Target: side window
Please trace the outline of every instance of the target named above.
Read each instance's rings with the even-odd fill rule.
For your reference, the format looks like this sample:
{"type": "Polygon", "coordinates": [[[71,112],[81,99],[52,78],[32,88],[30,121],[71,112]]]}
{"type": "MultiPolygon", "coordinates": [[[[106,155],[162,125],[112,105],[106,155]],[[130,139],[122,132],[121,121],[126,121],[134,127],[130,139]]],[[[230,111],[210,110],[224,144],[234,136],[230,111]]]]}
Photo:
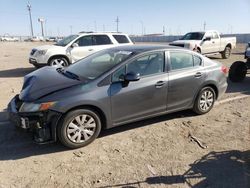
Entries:
{"type": "Polygon", "coordinates": [[[142,76],[146,76],[148,75],[155,74],[163,72],[164,68],[164,55],[162,52],[158,52],[156,53],[151,53],[153,54],[143,56],[132,62],[127,65],[127,72],[131,72],[138,73],[142,76]]]}
{"type": "Polygon", "coordinates": [[[80,38],[74,43],[76,43],[80,46],[89,46],[93,45],[92,40],[92,36],[84,36],[80,38]]]}
{"type": "Polygon", "coordinates": [[[105,45],[112,44],[111,40],[110,39],[107,35],[94,35],[93,38],[93,44],[96,45],[105,45]]]}
{"type": "Polygon", "coordinates": [[[176,70],[186,68],[193,67],[193,56],[191,54],[180,52],[170,52],[170,56],[171,70],[176,70]]]}
{"type": "Polygon", "coordinates": [[[213,39],[218,39],[219,37],[217,33],[215,32],[213,32],[213,39]]]}
{"type": "Polygon", "coordinates": [[[193,58],[194,66],[201,66],[202,64],[202,59],[199,57],[194,55],[193,58]]]}
{"type": "Polygon", "coordinates": [[[112,78],[112,82],[124,81],[124,77],[126,73],[126,68],[127,67],[123,66],[122,67],[117,70],[117,71],[113,73],[112,78]]]}
{"type": "Polygon", "coordinates": [[[124,35],[113,35],[113,36],[116,40],[117,42],[121,44],[122,43],[129,43],[129,42],[128,38],[124,35]]]}
{"type": "Polygon", "coordinates": [[[206,33],[205,37],[208,37],[213,38],[213,36],[211,32],[207,32],[209,33],[206,33]]]}

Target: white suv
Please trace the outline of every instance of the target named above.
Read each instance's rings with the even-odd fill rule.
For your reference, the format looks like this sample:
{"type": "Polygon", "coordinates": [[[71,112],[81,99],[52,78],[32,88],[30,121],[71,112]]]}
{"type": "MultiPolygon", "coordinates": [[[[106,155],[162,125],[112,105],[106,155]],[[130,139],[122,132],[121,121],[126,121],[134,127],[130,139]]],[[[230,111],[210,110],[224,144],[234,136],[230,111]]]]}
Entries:
{"type": "Polygon", "coordinates": [[[46,65],[62,67],[63,66],[67,66],[70,64],[91,54],[101,50],[117,46],[124,45],[133,44],[133,43],[127,34],[117,33],[104,33],[86,32],[82,32],[75,35],[71,35],[59,41],[53,45],[46,45],[34,48],[30,53],[29,62],[38,68],[46,65]]]}

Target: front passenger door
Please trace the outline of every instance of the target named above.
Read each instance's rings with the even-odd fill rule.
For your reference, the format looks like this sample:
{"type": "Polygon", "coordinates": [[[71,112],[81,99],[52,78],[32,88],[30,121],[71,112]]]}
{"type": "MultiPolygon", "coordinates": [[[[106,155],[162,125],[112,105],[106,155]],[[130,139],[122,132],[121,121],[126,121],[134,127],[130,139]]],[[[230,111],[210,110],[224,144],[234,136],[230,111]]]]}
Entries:
{"type": "Polygon", "coordinates": [[[72,61],[74,62],[87,56],[95,52],[95,48],[93,46],[93,39],[92,35],[89,35],[81,37],[74,42],[75,43],[78,45],[74,47],[70,50],[71,58],[72,56],[72,61]]]}
{"type": "Polygon", "coordinates": [[[167,83],[168,85],[168,75],[165,71],[165,56],[163,52],[153,52],[155,53],[148,54],[138,58],[132,62],[125,65],[115,72],[113,75],[112,83],[110,87],[111,104],[113,124],[116,125],[129,122],[132,120],[138,119],[155,114],[166,111],[167,83]],[[141,77],[139,81],[129,82],[127,86],[124,87],[123,84],[124,75],[129,72],[140,73],[141,77]]]}

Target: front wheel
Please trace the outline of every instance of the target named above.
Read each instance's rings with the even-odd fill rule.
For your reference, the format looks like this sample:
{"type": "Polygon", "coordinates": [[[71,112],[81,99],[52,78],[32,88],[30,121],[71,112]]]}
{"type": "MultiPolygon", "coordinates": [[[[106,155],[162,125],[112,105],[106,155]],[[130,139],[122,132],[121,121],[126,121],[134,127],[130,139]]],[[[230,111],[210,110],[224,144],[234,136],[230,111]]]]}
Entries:
{"type": "Polygon", "coordinates": [[[65,67],[69,65],[69,63],[66,58],[62,57],[56,57],[52,58],[51,60],[49,60],[48,64],[49,66],[60,67],[65,67]]]}
{"type": "Polygon", "coordinates": [[[216,95],[214,89],[210,87],[204,87],[199,93],[195,101],[194,108],[193,106],[193,111],[197,113],[198,114],[204,114],[210,111],[213,107],[216,97],[216,95]]]}
{"type": "Polygon", "coordinates": [[[59,139],[61,143],[65,146],[73,149],[83,147],[89,144],[95,140],[98,136],[100,132],[101,128],[101,121],[98,114],[94,111],[89,109],[80,109],[69,112],[63,119],[61,123],[60,121],[58,128],[57,129],[59,139]]]}

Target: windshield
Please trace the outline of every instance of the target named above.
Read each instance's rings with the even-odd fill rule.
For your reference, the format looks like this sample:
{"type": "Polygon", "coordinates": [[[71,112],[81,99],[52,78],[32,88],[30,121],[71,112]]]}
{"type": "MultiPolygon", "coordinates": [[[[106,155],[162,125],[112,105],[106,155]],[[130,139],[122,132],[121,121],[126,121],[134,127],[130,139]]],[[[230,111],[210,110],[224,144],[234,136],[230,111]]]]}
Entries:
{"type": "Polygon", "coordinates": [[[118,64],[124,61],[134,54],[130,51],[125,51],[115,50],[107,49],[109,50],[104,50],[91,55],[83,59],[82,59],[66,68],[65,71],[71,72],[72,73],[80,77],[81,78],[92,80],[98,77],[118,64]]]}
{"type": "Polygon", "coordinates": [[[68,36],[65,38],[57,42],[55,45],[60,46],[65,46],[71,42],[71,41],[75,39],[80,35],[71,35],[69,36],[68,36]]]}
{"type": "Polygon", "coordinates": [[[203,37],[205,33],[203,32],[191,32],[193,33],[188,33],[181,38],[180,40],[202,40],[203,37]]]}

